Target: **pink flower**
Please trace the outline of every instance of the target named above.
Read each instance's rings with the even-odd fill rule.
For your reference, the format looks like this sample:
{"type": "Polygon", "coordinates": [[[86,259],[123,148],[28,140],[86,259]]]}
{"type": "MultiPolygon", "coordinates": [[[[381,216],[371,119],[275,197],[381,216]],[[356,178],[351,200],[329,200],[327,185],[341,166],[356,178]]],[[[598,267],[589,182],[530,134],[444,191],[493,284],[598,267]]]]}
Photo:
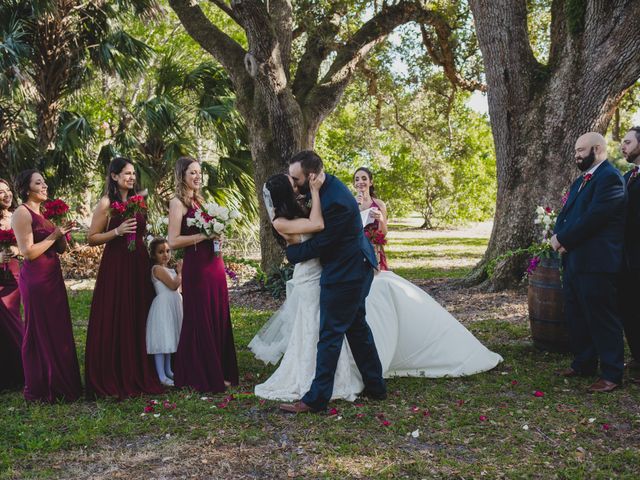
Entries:
{"type": "Polygon", "coordinates": [[[163,403],[163,407],[168,410],[172,410],[176,408],[176,403],[172,403],[167,400],[166,399],[163,403]]]}
{"type": "Polygon", "coordinates": [[[551,213],[552,211],[553,210],[549,207],[545,207],[545,212],[547,213],[551,213]]]}
{"type": "Polygon", "coordinates": [[[479,418],[480,421],[483,422],[487,421],[488,419],[488,417],[484,415],[480,415],[479,418]]]}
{"type": "Polygon", "coordinates": [[[150,405],[148,405],[144,407],[144,412],[146,413],[150,413],[154,412],[154,407],[150,405]]]}
{"type": "Polygon", "coordinates": [[[353,405],[356,407],[362,407],[365,405],[361,403],[358,403],[353,405]]]}
{"type": "Polygon", "coordinates": [[[331,408],[329,411],[329,415],[338,415],[339,412],[338,411],[336,408],[331,408]]]}
{"type": "Polygon", "coordinates": [[[544,395],[545,394],[541,391],[537,390],[534,392],[534,396],[537,397],[543,397],[544,395]]]}

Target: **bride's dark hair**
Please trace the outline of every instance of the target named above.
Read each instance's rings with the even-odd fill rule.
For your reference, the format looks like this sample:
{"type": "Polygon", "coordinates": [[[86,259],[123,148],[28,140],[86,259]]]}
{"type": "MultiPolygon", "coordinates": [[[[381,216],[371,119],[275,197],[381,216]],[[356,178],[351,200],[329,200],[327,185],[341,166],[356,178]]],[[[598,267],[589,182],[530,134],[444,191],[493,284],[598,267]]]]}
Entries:
{"type": "MultiPolygon", "coordinates": [[[[307,216],[303,209],[296,200],[296,196],[288,176],[282,173],[273,175],[266,181],[265,186],[270,193],[272,202],[274,207],[274,219],[281,217],[288,219],[293,219],[307,216]]],[[[283,248],[286,247],[286,242],[282,236],[272,227],[272,231],[277,241],[283,248]]]]}

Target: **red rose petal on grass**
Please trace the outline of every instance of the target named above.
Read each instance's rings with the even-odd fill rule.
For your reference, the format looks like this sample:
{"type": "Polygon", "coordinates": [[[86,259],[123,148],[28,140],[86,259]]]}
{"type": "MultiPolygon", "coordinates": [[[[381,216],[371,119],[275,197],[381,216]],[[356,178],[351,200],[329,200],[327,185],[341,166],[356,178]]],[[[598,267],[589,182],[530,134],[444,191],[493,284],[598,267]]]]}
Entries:
{"type": "Polygon", "coordinates": [[[544,395],[545,394],[541,391],[537,390],[534,392],[534,396],[537,397],[543,397],[544,395]]]}
{"type": "Polygon", "coordinates": [[[609,424],[606,423],[602,425],[602,429],[606,431],[607,431],[611,428],[609,424]]]}
{"type": "Polygon", "coordinates": [[[163,407],[168,410],[172,410],[176,408],[176,403],[172,403],[168,401],[164,401],[163,403],[163,407]]]}
{"type": "Polygon", "coordinates": [[[262,398],[259,402],[260,405],[264,405],[266,402],[267,401],[263,399],[262,398]]]}
{"type": "Polygon", "coordinates": [[[430,417],[431,415],[431,414],[428,410],[424,410],[422,414],[424,418],[425,417],[430,417]]]}
{"type": "Polygon", "coordinates": [[[516,380],[512,380],[511,383],[511,385],[516,386],[514,385],[518,385],[519,382],[516,380]]]}
{"type": "Polygon", "coordinates": [[[356,418],[360,419],[366,416],[364,415],[366,414],[361,413],[357,413],[359,414],[356,414],[356,418]]]}
{"type": "Polygon", "coordinates": [[[228,404],[227,402],[223,402],[219,404],[216,406],[219,408],[226,408],[228,404]]]}
{"type": "Polygon", "coordinates": [[[150,413],[154,412],[154,407],[150,405],[146,405],[148,406],[145,406],[144,411],[146,413],[150,413]]]}
{"type": "Polygon", "coordinates": [[[353,405],[356,407],[362,407],[365,405],[361,403],[358,403],[353,405]]]}
{"type": "Polygon", "coordinates": [[[391,425],[391,422],[387,420],[384,420],[380,423],[382,423],[382,425],[386,427],[391,425]]]}
{"type": "Polygon", "coordinates": [[[419,412],[420,410],[420,408],[416,406],[412,406],[411,409],[412,412],[415,413],[419,412]]]}
{"type": "Polygon", "coordinates": [[[459,400],[456,402],[458,407],[462,407],[460,406],[464,405],[465,401],[461,399],[462,400],[459,400]]]}
{"type": "Polygon", "coordinates": [[[480,421],[483,422],[488,420],[488,417],[484,415],[480,415],[479,418],[480,421]]]}
{"type": "Polygon", "coordinates": [[[336,408],[331,408],[329,411],[329,415],[338,415],[339,412],[338,411],[336,408]]]}

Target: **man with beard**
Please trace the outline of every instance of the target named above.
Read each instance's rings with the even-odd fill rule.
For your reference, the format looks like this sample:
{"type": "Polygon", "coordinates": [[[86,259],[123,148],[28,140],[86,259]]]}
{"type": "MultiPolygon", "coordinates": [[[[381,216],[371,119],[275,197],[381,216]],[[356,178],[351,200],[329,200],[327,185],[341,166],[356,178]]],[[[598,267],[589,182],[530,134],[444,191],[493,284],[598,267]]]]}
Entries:
{"type": "Polygon", "coordinates": [[[621,270],[623,257],[624,226],[626,214],[626,192],[622,176],[607,160],[606,140],[599,133],[590,132],[580,136],[575,145],[575,164],[584,173],[572,184],[566,203],[558,216],[551,244],[554,250],[563,253],[563,287],[565,302],[565,313],[569,329],[570,341],[574,357],[570,368],[558,371],[559,375],[567,377],[596,375],[599,361],[601,374],[598,380],[588,387],[588,392],[609,392],[621,385],[624,366],[624,351],[622,323],[618,310],[618,276],[621,270]]]}
{"type": "Polygon", "coordinates": [[[627,365],[632,374],[632,381],[640,384],[640,311],[635,303],[638,285],[640,285],[640,169],[640,127],[634,127],[627,132],[621,143],[621,152],[628,162],[634,164],[633,168],[625,174],[624,178],[628,194],[628,206],[625,231],[624,248],[624,261],[620,287],[620,309],[626,338],[633,358],[627,365]]]}

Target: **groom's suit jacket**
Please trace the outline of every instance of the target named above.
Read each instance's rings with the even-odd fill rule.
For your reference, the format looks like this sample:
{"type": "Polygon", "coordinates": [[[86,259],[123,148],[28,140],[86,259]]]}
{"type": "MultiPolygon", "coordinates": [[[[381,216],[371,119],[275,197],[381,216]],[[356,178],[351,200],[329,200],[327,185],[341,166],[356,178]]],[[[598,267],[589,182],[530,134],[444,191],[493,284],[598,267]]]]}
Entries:
{"type": "Polygon", "coordinates": [[[320,283],[323,285],[360,280],[364,276],[362,265],[365,261],[373,267],[377,267],[377,261],[372,245],[365,237],[359,209],[355,198],[344,184],[334,176],[326,174],[326,179],[320,190],[320,196],[325,228],[312,238],[300,244],[288,246],[286,252],[288,260],[292,263],[298,263],[314,258],[319,258],[323,267],[320,283]]]}
{"type": "Polygon", "coordinates": [[[582,175],[572,184],[567,201],[557,218],[554,231],[560,244],[566,248],[568,253],[562,256],[565,268],[571,268],[573,272],[590,273],[616,273],[620,271],[623,263],[623,240],[625,224],[627,196],[624,181],[618,170],[605,160],[595,171],[590,179],[581,190],[582,175]]]}

